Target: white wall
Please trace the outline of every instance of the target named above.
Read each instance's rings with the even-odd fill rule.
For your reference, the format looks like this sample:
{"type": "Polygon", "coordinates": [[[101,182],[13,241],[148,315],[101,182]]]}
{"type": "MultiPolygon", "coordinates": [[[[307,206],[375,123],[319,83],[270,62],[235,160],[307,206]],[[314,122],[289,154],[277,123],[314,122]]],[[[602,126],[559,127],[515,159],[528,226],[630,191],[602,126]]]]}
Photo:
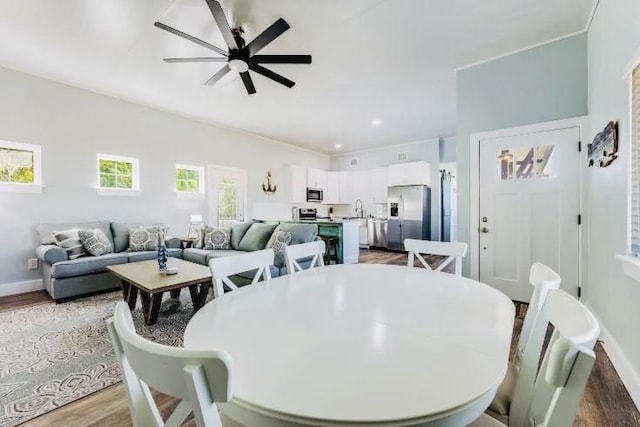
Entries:
{"type": "Polygon", "coordinates": [[[603,337],[607,350],[636,402],[640,405],[640,341],[638,330],[640,323],[640,284],[622,274],[620,261],[616,260],[615,255],[628,253],[627,229],[627,201],[630,148],[630,123],[629,82],[624,76],[632,61],[640,58],[640,3],[636,0],[601,0],[588,36],[589,84],[589,111],[591,122],[591,138],[611,120],[619,120],[619,139],[620,157],[607,168],[594,168],[589,170],[587,181],[589,197],[587,209],[588,239],[588,281],[585,291],[587,300],[600,319],[605,330],[603,337]]]}
{"type": "MultiPolygon", "coordinates": [[[[296,164],[325,169],[329,168],[329,157],[244,133],[227,130],[21,73],[0,68],[0,139],[41,145],[43,158],[43,183],[45,187],[42,194],[0,193],[0,289],[10,283],[40,279],[40,272],[26,270],[27,259],[33,257],[37,241],[34,228],[36,224],[97,220],[154,222],[161,221],[170,226],[170,234],[176,236],[186,234],[190,214],[199,213],[208,218],[207,200],[178,199],[173,191],[176,163],[205,166],[211,164],[247,168],[248,174],[249,218],[253,213],[252,206],[257,203],[281,204],[284,200],[283,164],[296,164]],[[137,197],[118,197],[98,196],[96,190],[96,153],[120,155],[139,158],[141,173],[141,194],[137,197]],[[273,172],[273,184],[278,185],[279,191],[273,196],[265,196],[260,188],[269,169],[273,172]]],[[[212,100],[212,108],[223,108],[212,100]]]]}
{"type": "MultiPolygon", "coordinates": [[[[409,161],[425,161],[431,164],[432,198],[432,207],[431,222],[432,238],[438,240],[440,233],[440,178],[439,169],[441,148],[448,152],[447,158],[453,157],[449,154],[455,151],[455,138],[448,138],[441,141],[435,139],[396,145],[380,148],[331,156],[331,170],[350,171],[362,171],[397,163],[397,153],[406,153],[409,161]],[[357,166],[351,166],[351,160],[357,160],[357,166]]],[[[375,206],[368,200],[365,204],[365,212],[375,214],[375,206]]],[[[352,215],[352,207],[348,206],[346,214],[352,215]]],[[[345,208],[341,207],[337,214],[343,213],[345,208]]],[[[365,197],[364,200],[371,199],[372,197],[365,197]]]]}

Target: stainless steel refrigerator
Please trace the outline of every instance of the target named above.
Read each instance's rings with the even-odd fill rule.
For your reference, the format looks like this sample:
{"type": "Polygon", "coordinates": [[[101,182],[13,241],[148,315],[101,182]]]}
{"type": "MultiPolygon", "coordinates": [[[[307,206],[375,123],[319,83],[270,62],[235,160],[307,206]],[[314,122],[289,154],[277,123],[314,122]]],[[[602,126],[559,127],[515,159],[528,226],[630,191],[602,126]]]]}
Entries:
{"type": "Polygon", "coordinates": [[[404,250],[404,239],[410,238],[424,240],[430,240],[431,236],[431,189],[427,186],[396,186],[388,188],[388,216],[387,245],[388,249],[404,250]]]}

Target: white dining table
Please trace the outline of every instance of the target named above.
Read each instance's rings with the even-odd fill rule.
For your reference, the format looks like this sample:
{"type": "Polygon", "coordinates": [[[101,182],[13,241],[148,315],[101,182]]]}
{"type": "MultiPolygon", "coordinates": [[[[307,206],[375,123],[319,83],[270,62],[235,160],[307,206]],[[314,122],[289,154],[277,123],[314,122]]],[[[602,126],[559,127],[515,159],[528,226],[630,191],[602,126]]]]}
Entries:
{"type": "Polygon", "coordinates": [[[372,425],[379,426],[463,426],[474,420],[487,408],[506,372],[515,312],[513,301],[499,291],[473,280],[449,274],[401,266],[368,264],[326,266],[276,278],[227,293],[204,306],[187,325],[183,346],[192,349],[224,349],[234,359],[231,379],[233,398],[229,403],[217,404],[223,415],[242,425],[259,427],[372,425]]]}

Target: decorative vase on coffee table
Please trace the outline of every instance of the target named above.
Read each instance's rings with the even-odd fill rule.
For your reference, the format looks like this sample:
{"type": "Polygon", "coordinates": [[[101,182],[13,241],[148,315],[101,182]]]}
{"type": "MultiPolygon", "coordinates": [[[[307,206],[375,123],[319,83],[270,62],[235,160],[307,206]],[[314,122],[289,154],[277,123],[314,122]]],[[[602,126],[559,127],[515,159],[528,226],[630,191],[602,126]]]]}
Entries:
{"type": "Polygon", "coordinates": [[[165,274],[167,269],[168,252],[165,244],[164,239],[161,232],[159,237],[159,241],[157,258],[159,266],[160,273],[165,274]]]}

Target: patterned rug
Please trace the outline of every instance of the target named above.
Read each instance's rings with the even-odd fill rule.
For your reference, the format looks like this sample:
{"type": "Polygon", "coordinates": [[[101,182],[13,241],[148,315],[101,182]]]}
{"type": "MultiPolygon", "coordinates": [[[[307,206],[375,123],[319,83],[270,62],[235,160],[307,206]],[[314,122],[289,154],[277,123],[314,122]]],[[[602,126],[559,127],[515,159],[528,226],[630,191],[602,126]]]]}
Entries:
{"type": "MultiPolygon", "coordinates": [[[[120,372],[104,321],[112,316],[115,303],[122,300],[122,292],[113,292],[61,304],[43,304],[0,314],[0,427],[15,426],[121,381],[120,372]]],[[[181,346],[185,328],[192,315],[192,306],[188,292],[182,292],[180,301],[167,299],[163,302],[158,322],[151,326],[145,326],[139,305],[133,313],[134,321],[139,334],[151,340],[168,345],[181,346]]]]}

